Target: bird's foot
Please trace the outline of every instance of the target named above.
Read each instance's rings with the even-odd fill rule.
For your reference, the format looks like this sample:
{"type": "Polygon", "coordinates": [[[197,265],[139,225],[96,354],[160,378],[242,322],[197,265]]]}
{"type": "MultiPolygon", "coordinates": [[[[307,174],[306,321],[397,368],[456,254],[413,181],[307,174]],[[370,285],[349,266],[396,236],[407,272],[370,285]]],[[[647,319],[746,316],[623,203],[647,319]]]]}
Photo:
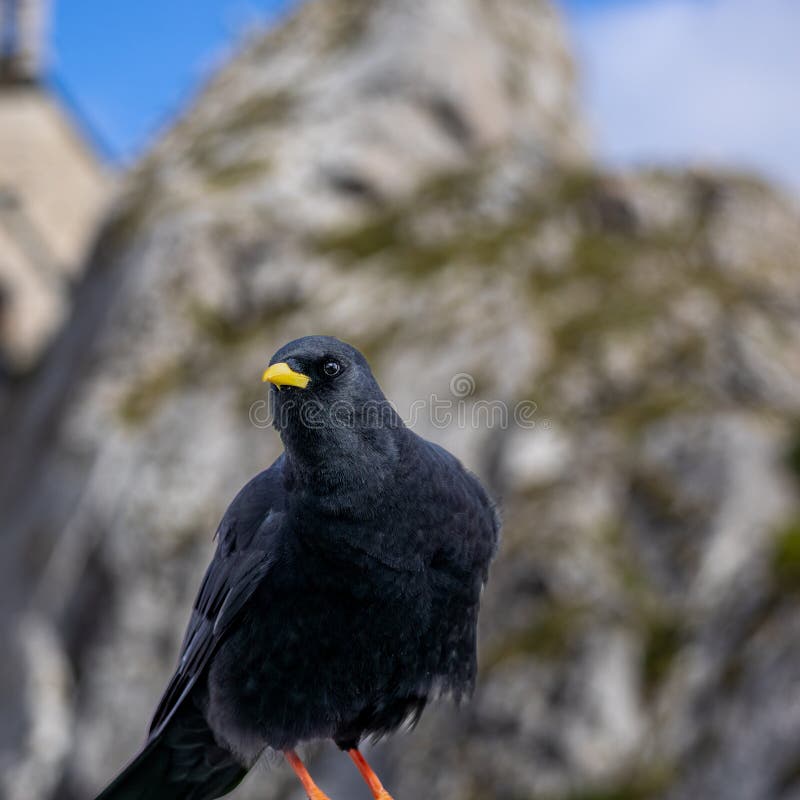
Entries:
{"type": "Polygon", "coordinates": [[[356,747],[347,751],[365,781],[368,785],[372,793],[375,800],[394,800],[383,787],[377,776],[367,762],[363,755],[359,752],[356,747]]]}
{"type": "Polygon", "coordinates": [[[317,787],[298,755],[294,751],[290,750],[284,754],[287,761],[301,782],[308,796],[309,800],[330,800],[326,794],[317,787]]]}

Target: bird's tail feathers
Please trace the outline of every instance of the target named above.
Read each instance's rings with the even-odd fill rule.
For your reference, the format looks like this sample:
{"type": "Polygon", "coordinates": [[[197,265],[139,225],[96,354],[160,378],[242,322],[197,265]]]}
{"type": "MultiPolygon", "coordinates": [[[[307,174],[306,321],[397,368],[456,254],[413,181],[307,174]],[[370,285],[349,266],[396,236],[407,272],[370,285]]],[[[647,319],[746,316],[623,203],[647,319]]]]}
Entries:
{"type": "MultiPolygon", "coordinates": [[[[150,739],[138,755],[106,789],[95,800],[214,800],[233,790],[248,772],[228,751],[218,745],[197,709],[181,709],[157,735],[150,739]]],[[[192,706],[189,700],[183,706],[192,706]]]]}

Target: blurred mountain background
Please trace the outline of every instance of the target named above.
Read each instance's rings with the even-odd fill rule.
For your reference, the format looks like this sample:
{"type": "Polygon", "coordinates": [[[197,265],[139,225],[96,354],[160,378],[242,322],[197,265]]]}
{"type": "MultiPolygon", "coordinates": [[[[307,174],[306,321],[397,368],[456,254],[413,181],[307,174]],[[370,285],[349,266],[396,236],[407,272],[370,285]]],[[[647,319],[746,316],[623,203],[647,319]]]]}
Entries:
{"type": "MultiPolygon", "coordinates": [[[[419,432],[449,447],[488,482],[504,509],[505,539],[484,598],[479,689],[470,706],[430,708],[413,736],[398,735],[374,751],[395,797],[475,800],[786,800],[800,797],[800,223],[796,198],[749,172],[717,168],[608,168],[595,159],[563,18],[549,0],[308,0],[266,32],[251,32],[142,157],[116,173],[102,163],[41,76],[41,6],[24,2],[3,4],[0,97],[0,343],[3,371],[0,387],[0,633],[0,796],[8,800],[80,800],[91,796],[134,754],[173,664],[195,590],[212,551],[211,533],[235,490],[279,453],[278,437],[263,424],[260,372],[273,350],[291,338],[313,332],[335,334],[364,350],[387,394],[419,432]],[[442,400],[458,413],[446,426],[431,410],[442,400]]],[[[333,798],[369,796],[332,745],[312,750],[314,775],[333,798]]],[[[287,769],[257,768],[233,797],[293,800],[303,797],[287,769]]],[[[646,42],[625,40],[640,55],[646,42]]]]}

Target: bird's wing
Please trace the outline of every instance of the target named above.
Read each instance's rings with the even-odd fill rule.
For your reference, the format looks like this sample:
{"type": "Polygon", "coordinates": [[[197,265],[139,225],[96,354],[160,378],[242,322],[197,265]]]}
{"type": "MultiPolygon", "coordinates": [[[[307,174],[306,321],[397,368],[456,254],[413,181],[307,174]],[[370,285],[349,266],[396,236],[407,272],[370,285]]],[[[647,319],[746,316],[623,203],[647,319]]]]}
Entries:
{"type": "Polygon", "coordinates": [[[498,510],[479,480],[445,449],[433,443],[425,442],[435,470],[428,480],[432,485],[446,486],[449,502],[438,500],[436,507],[439,518],[439,526],[433,541],[439,548],[434,555],[445,559],[453,567],[478,576],[481,584],[486,582],[488,575],[488,567],[497,550],[501,525],[498,510]]]}
{"type": "Polygon", "coordinates": [[[224,515],[216,534],[218,542],[215,554],[206,572],[196,599],[181,650],[178,666],[163,695],[150,726],[149,739],[157,736],[191,689],[234,620],[276,561],[276,545],[284,520],[281,478],[282,458],[271,467],[253,478],[238,494],[224,515]]]}

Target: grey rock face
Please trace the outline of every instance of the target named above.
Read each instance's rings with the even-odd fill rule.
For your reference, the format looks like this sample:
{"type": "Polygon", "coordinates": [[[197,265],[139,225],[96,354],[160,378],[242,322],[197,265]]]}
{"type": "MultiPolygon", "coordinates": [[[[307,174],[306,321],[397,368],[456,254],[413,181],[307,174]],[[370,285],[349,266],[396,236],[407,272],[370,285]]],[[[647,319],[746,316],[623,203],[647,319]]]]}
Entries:
{"type": "MultiPolygon", "coordinates": [[[[588,165],[563,32],[549,3],[518,0],[311,2],[277,31],[248,43],[141,165],[103,234],[73,319],[38,380],[14,397],[0,447],[10,469],[1,491],[8,522],[1,545],[0,618],[10,642],[0,681],[4,704],[2,769],[8,798],[90,796],[138,747],[158,693],[170,672],[194,592],[212,549],[211,532],[235,490],[280,451],[276,435],[265,426],[260,370],[280,343],[310,332],[337,334],[364,350],[389,397],[417,431],[449,447],[489,481],[504,507],[505,539],[484,602],[480,688],[469,707],[430,709],[415,733],[380,747],[386,775],[398,798],[789,797],[798,791],[795,747],[800,719],[796,623],[800,565],[798,418],[800,411],[800,235],[796,207],[756,180],[735,176],[651,172],[605,176],[588,165]]],[[[236,797],[298,797],[287,770],[255,770],[236,797]]],[[[349,765],[323,747],[317,763],[322,785],[354,797],[349,765]]]]}

